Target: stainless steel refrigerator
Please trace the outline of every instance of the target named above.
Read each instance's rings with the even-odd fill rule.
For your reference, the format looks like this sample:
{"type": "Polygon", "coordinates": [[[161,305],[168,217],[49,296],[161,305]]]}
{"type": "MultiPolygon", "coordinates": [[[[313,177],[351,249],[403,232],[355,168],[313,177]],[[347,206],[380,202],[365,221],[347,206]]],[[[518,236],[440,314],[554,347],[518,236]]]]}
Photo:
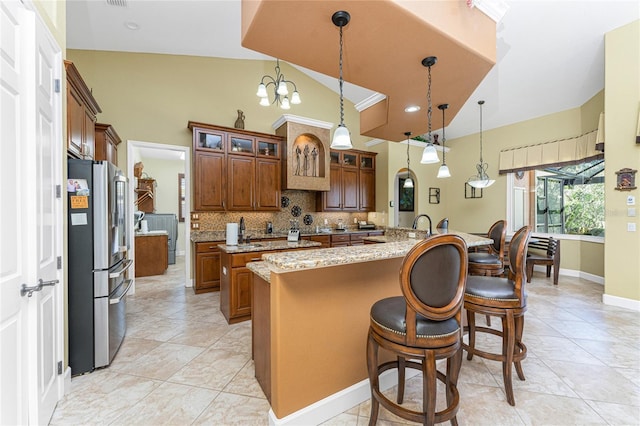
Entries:
{"type": "Polygon", "coordinates": [[[116,166],[105,161],[100,161],[69,159],[67,175],[68,209],[68,305],[69,359],[72,375],[82,374],[110,364],[123,341],[126,331],[126,295],[132,283],[128,276],[132,262],[128,255],[129,228],[127,194],[128,180],[116,166]]]}

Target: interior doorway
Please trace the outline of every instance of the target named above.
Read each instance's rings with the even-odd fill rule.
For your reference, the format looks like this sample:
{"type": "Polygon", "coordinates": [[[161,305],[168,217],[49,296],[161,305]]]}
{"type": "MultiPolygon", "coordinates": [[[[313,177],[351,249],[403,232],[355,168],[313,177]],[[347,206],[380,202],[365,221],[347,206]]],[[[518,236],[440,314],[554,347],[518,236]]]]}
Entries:
{"type": "MultiPolygon", "coordinates": [[[[136,185],[134,174],[134,164],[146,158],[162,159],[180,164],[176,171],[183,176],[185,189],[182,213],[185,220],[179,224],[178,241],[183,242],[180,246],[181,250],[177,250],[177,254],[184,254],[184,279],[185,287],[193,287],[189,265],[191,265],[190,238],[191,174],[191,160],[189,147],[150,142],[127,140],[127,174],[130,178],[129,186],[130,212],[130,226],[133,230],[133,213],[136,209],[134,202],[138,197],[135,191],[136,185]]],[[[131,253],[135,253],[135,238],[132,232],[130,238],[131,253]]],[[[177,191],[179,183],[177,175],[173,184],[177,191]]],[[[171,202],[180,203],[176,196],[171,202]]],[[[135,279],[132,290],[135,294],[135,279]]],[[[162,197],[161,192],[158,197],[162,197]]]]}
{"type": "Polygon", "coordinates": [[[415,174],[405,168],[403,168],[396,173],[394,181],[394,222],[396,227],[411,228],[416,215],[417,203],[416,195],[418,194],[417,181],[415,174]],[[410,176],[415,185],[411,188],[405,188],[404,183],[410,174],[410,176]]]}

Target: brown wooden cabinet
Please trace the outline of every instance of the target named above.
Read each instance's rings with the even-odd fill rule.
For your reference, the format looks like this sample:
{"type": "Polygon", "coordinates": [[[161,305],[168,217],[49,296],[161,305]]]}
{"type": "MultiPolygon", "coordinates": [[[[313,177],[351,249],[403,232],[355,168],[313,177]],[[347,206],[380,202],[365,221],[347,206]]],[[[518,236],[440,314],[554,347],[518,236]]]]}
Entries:
{"type": "Polygon", "coordinates": [[[117,146],[121,143],[121,139],[111,124],[95,123],[95,153],[94,160],[105,160],[117,166],[117,146]]]}
{"type": "Polygon", "coordinates": [[[166,234],[152,234],[146,235],[144,234],[135,236],[135,276],[140,277],[158,275],[162,275],[168,267],[168,235],[166,234]]]}
{"type": "Polygon", "coordinates": [[[319,242],[323,245],[317,248],[327,248],[331,247],[331,237],[328,235],[312,235],[310,236],[306,236],[301,238],[312,241],[319,242]]]}
{"type": "Polygon", "coordinates": [[[330,191],[317,192],[317,206],[319,211],[370,211],[375,210],[375,153],[368,153],[354,150],[342,151],[331,150],[330,155],[330,191]]]}
{"type": "Polygon", "coordinates": [[[196,211],[280,211],[281,166],[280,151],[283,138],[276,136],[200,123],[189,122],[188,127],[193,131],[194,163],[194,206],[196,211]]]}
{"type": "Polygon", "coordinates": [[[194,292],[198,294],[206,292],[217,291],[220,287],[220,250],[215,242],[199,242],[195,244],[195,281],[194,292]]]}
{"type": "Polygon", "coordinates": [[[89,159],[93,159],[95,148],[95,130],[96,114],[102,112],[97,102],[75,66],[73,62],[64,60],[67,80],[67,149],[69,155],[76,158],[89,159]]]}
{"type": "Polygon", "coordinates": [[[156,200],[156,188],[157,184],[155,179],[150,179],[138,178],[138,185],[136,191],[137,195],[137,199],[136,203],[137,210],[147,213],[155,213],[156,200]]]}

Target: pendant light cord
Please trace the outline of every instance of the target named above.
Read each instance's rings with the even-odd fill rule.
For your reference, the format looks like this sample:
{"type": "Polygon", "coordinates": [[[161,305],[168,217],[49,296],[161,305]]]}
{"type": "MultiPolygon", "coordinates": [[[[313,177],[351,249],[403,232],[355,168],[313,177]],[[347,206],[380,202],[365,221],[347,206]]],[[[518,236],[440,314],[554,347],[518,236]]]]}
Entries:
{"type": "Polygon", "coordinates": [[[443,150],[442,148],[443,159],[443,163],[441,164],[445,165],[446,164],[445,157],[446,150],[445,149],[445,141],[446,143],[445,136],[445,109],[447,108],[442,108],[442,117],[443,121],[442,134],[442,144],[443,150]]]}
{"type": "Polygon", "coordinates": [[[427,113],[428,117],[428,143],[432,145],[432,114],[431,91],[431,84],[432,80],[431,75],[431,65],[428,68],[428,88],[427,93],[428,109],[427,113]]]}
{"type": "Polygon", "coordinates": [[[482,138],[483,134],[482,127],[482,112],[483,108],[482,108],[484,101],[480,101],[483,103],[480,103],[480,164],[483,165],[482,145],[482,138]]]}
{"type": "Polygon", "coordinates": [[[339,79],[340,101],[340,125],[343,126],[344,124],[344,120],[343,97],[343,27],[341,24],[340,29],[340,43],[339,66],[339,79]]]}

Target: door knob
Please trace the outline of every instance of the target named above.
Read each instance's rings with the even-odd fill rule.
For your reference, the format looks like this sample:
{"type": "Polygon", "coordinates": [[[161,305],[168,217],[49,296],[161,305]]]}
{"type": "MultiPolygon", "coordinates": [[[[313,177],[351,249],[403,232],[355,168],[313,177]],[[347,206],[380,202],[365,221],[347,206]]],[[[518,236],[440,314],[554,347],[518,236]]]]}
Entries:
{"type": "Polygon", "coordinates": [[[38,282],[35,286],[28,286],[23,283],[20,290],[21,296],[26,296],[31,297],[33,293],[37,291],[41,291],[43,287],[48,286],[53,286],[59,282],[59,280],[44,281],[40,278],[38,282]]]}

